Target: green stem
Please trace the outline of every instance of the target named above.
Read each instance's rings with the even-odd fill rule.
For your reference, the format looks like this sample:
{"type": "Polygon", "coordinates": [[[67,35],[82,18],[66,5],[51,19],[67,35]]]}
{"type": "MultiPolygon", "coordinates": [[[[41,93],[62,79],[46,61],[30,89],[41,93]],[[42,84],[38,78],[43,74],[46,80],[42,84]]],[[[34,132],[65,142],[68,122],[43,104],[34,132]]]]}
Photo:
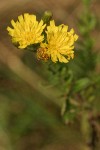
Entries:
{"type": "Polygon", "coordinates": [[[96,132],[94,127],[92,123],[92,117],[89,115],[92,113],[86,110],[83,110],[81,120],[81,130],[83,138],[83,142],[84,144],[82,150],[95,150],[96,146],[96,143],[95,142],[97,137],[96,136],[96,132]]]}

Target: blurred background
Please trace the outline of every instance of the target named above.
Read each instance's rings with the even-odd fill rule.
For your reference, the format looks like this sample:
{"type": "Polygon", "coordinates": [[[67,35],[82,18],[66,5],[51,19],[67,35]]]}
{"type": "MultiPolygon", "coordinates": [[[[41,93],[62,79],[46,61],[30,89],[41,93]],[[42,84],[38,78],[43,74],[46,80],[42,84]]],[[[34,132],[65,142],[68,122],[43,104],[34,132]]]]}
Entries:
{"type": "MultiPolygon", "coordinates": [[[[6,29],[10,24],[11,19],[17,20],[18,15],[25,13],[32,13],[36,15],[39,20],[44,12],[44,11],[49,10],[53,13],[53,18],[56,20],[57,24],[61,23],[68,24],[69,28],[74,28],[76,33],[80,35],[80,33],[77,24],[79,15],[84,9],[83,5],[82,0],[20,0],[0,0],[0,150],[81,150],[82,140],[79,128],[79,124],[77,122],[72,125],[68,126],[62,121],[61,112],[61,107],[63,103],[63,98],[60,98],[61,93],[58,89],[51,86],[47,83],[46,79],[43,75],[41,62],[36,60],[35,56],[31,52],[20,50],[13,46],[10,38],[8,34],[6,29]]],[[[91,34],[95,41],[94,49],[97,51],[100,49],[100,34],[97,27],[91,34]]],[[[91,5],[91,9],[95,14],[97,18],[99,18],[100,10],[100,0],[92,0],[91,5]]],[[[100,67],[97,65],[96,71],[99,72],[100,67]]],[[[100,147],[96,148],[99,150],[100,147]]]]}

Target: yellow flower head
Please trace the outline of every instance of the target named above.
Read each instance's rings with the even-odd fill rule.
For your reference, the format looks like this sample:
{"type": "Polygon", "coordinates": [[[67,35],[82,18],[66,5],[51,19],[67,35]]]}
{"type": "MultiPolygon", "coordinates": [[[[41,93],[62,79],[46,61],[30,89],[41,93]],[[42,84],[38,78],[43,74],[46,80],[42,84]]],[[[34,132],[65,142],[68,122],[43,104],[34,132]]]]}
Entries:
{"type": "Polygon", "coordinates": [[[24,16],[20,15],[19,17],[18,15],[18,21],[16,22],[15,23],[13,19],[11,22],[11,23],[13,27],[13,29],[9,27],[7,27],[7,29],[12,38],[12,42],[16,44],[16,43],[19,44],[19,48],[21,48],[21,49],[25,48],[29,45],[39,43],[43,41],[44,37],[45,36],[41,35],[46,25],[43,25],[43,21],[41,20],[39,23],[36,19],[36,16],[34,15],[30,15],[27,13],[25,13],[24,16]]]}
{"type": "Polygon", "coordinates": [[[60,62],[67,63],[70,59],[74,57],[74,50],[73,52],[74,47],[74,43],[78,38],[78,37],[75,33],[74,35],[74,31],[72,28],[68,33],[67,29],[68,31],[68,26],[61,24],[63,25],[55,26],[54,20],[53,20],[51,21],[50,22],[50,26],[47,27],[47,32],[46,30],[47,36],[47,43],[42,43],[41,46],[42,48],[47,49],[46,54],[47,52],[49,59],[50,57],[52,61],[55,62],[59,61],[60,62]]]}

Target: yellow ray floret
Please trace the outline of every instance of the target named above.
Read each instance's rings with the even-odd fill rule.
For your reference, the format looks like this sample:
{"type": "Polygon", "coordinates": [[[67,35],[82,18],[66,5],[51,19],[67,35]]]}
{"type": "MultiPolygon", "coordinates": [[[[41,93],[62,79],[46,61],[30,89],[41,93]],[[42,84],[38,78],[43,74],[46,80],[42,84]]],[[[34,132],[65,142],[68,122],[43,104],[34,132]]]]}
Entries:
{"type": "Polygon", "coordinates": [[[12,42],[16,44],[17,43],[21,49],[25,48],[29,45],[39,43],[43,41],[44,37],[45,36],[41,35],[46,25],[43,25],[43,21],[41,20],[39,23],[36,19],[36,16],[35,15],[31,15],[27,13],[25,13],[23,17],[21,14],[18,18],[18,21],[16,22],[15,23],[13,19],[11,22],[11,23],[13,27],[13,29],[9,27],[7,27],[7,29],[9,33],[9,34],[12,38],[12,42]]]}
{"type": "Polygon", "coordinates": [[[49,57],[53,62],[57,62],[57,61],[61,62],[66,63],[71,59],[69,58],[73,58],[74,56],[74,50],[73,52],[74,46],[74,42],[78,39],[78,35],[74,34],[74,30],[72,28],[68,33],[67,29],[68,31],[68,26],[61,24],[63,25],[55,26],[55,23],[53,19],[51,22],[50,20],[50,26],[47,27],[47,32],[46,30],[47,36],[47,43],[42,43],[41,46],[42,48],[47,49],[46,53],[47,53],[49,57]]]}

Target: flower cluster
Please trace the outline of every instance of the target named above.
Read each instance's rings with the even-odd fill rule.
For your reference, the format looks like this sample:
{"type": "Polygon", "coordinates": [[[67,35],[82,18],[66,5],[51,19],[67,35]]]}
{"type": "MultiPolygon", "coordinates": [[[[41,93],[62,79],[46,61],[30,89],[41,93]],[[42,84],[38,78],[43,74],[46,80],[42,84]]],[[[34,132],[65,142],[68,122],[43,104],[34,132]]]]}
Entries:
{"type": "Polygon", "coordinates": [[[59,62],[67,63],[70,59],[74,57],[74,44],[77,39],[78,39],[78,35],[74,34],[74,30],[72,28],[68,33],[68,26],[64,25],[64,24],[57,26],[55,24],[54,20],[50,21],[50,22],[49,26],[45,24],[44,23],[42,19],[39,23],[36,19],[36,16],[34,15],[30,15],[27,13],[22,16],[22,15],[18,17],[18,21],[16,22],[15,23],[13,19],[11,22],[13,29],[9,27],[7,27],[7,29],[9,33],[12,38],[12,42],[19,45],[17,46],[21,49],[27,48],[27,46],[33,45],[34,48],[34,44],[39,44],[39,46],[37,50],[37,58],[40,59],[44,60],[46,61],[50,59],[54,62],[60,61],[59,62]]]}

